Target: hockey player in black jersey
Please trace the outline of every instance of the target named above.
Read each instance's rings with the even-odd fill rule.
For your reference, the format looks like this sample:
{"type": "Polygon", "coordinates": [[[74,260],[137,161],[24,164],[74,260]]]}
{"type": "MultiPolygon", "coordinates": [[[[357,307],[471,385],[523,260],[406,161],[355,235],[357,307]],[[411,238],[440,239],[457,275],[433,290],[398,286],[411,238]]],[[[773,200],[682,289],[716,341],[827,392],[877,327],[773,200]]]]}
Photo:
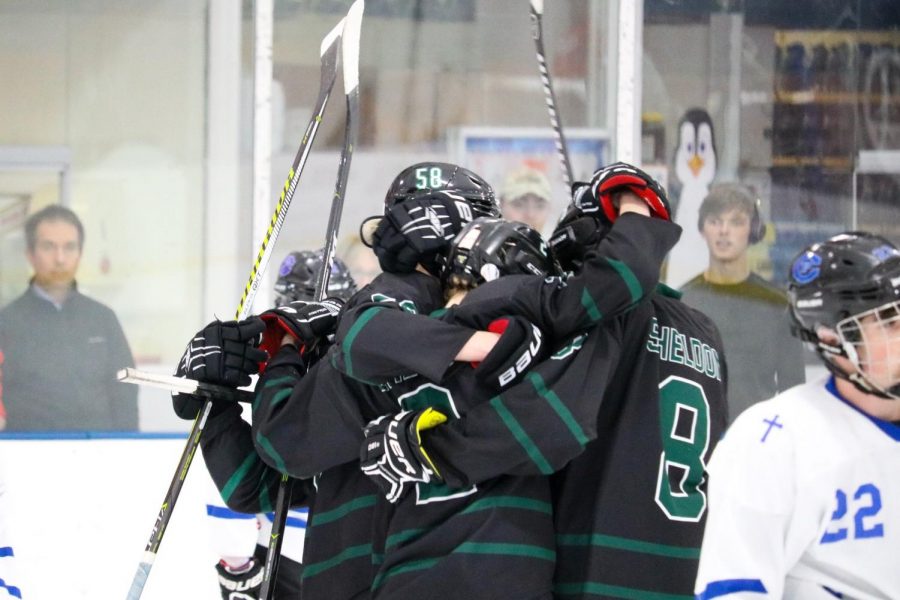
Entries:
{"type": "MultiPolygon", "coordinates": [[[[357,457],[365,421],[351,403],[334,401],[350,393],[343,386],[342,375],[319,364],[301,379],[297,355],[287,350],[279,352],[271,361],[262,381],[265,386],[254,409],[253,439],[260,456],[280,471],[302,478],[315,478],[315,492],[308,525],[304,557],[304,598],[336,600],[368,597],[374,573],[372,547],[375,504],[378,488],[359,472],[357,457]],[[348,459],[340,453],[349,448],[348,459]]],[[[401,170],[385,196],[385,215],[376,219],[373,235],[380,264],[385,271],[350,300],[349,308],[364,300],[426,314],[443,305],[443,293],[435,273],[435,260],[441,249],[471,218],[500,214],[491,187],[478,175],[457,165],[426,161],[401,170]],[[403,231],[418,230],[417,248],[403,246],[403,231]]],[[[445,347],[455,345],[459,350],[478,333],[468,328],[446,329],[442,339],[445,347]]],[[[446,352],[446,370],[458,352],[452,348],[446,352]]]]}
{"type": "MultiPolygon", "coordinates": [[[[258,519],[267,519],[272,510],[281,474],[261,461],[255,451],[250,435],[250,425],[241,418],[241,409],[237,404],[214,399],[212,411],[201,438],[201,450],[208,469],[227,507],[240,513],[257,514],[258,519]]],[[[306,343],[326,343],[323,338],[332,332],[336,320],[335,299],[348,299],[356,290],[352,276],[344,263],[336,258],[332,266],[328,286],[329,302],[313,303],[315,283],[323,266],[323,252],[292,252],[282,261],[275,286],[277,307],[265,315],[271,324],[273,317],[293,320],[296,324],[292,331],[306,343]],[[306,327],[301,321],[317,316],[315,326],[306,327]]],[[[213,383],[243,386],[268,358],[253,346],[267,325],[257,316],[241,322],[212,322],[193,337],[179,366],[177,374],[213,383]]],[[[234,568],[223,558],[216,567],[223,598],[229,600],[238,591],[244,599],[258,598],[268,537],[267,533],[258,541],[253,557],[247,557],[234,568]]],[[[274,591],[275,598],[300,598],[301,586],[303,539],[289,534],[290,550],[283,545],[274,591]]],[[[172,400],[177,415],[189,419],[195,418],[202,401],[184,395],[175,395],[172,400]]],[[[293,505],[296,509],[305,507],[311,490],[307,484],[298,481],[294,486],[293,505]]],[[[272,382],[264,379],[260,387],[270,391],[272,382]]],[[[318,354],[309,353],[304,362],[310,362],[318,354]]],[[[280,328],[275,328],[277,341],[281,342],[280,328]]]]}
{"type": "MultiPolygon", "coordinates": [[[[421,432],[420,438],[408,437],[411,458],[426,454],[447,485],[460,490],[503,473],[524,475],[557,472],[552,478],[557,560],[553,591],[557,598],[604,597],[691,597],[706,509],[705,465],[726,424],[725,383],[727,373],[719,335],[709,318],[679,302],[671,290],[663,287],[631,311],[594,328],[557,354],[576,351],[584,377],[581,391],[497,400],[471,410],[461,418],[421,432]]],[[[589,187],[583,187],[552,239],[571,268],[585,258],[584,247],[603,237],[615,216],[614,205],[619,192],[632,190],[631,178],[647,179],[645,174],[625,165],[614,165],[596,173],[589,187]]],[[[455,317],[475,326],[494,317],[490,310],[467,313],[463,304],[455,317]]],[[[535,309],[522,308],[529,298],[519,294],[509,307],[495,307],[494,314],[506,314],[512,310],[533,314],[535,309]]],[[[628,217],[619,217],[612,232],[628,217]]],[[[653,188],[637,183],[638,191],[653,188]]]]}

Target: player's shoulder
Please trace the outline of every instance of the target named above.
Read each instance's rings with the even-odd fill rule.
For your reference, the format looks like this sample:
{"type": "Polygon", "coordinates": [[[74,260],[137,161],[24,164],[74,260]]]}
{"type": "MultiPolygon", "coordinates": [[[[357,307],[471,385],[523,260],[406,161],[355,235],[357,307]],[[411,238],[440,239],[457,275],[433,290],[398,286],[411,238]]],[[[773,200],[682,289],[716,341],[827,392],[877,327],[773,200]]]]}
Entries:
{"type": "Polygon", "coordinates": [[[702,311],[681,301],[681,293],[665,286],[659,286],[651,296],[651,303],[659,320],[675,327],[684,334],[697,334],[696,337],[710,337],[717,341],[717,345],[721,347],[719,330],[712,319],[702,311]]]}
{"type": "Polygon", "coordinates": [[[773,448],[782,452],[788,446],[805,446],[824,436],[828,437],[832,419],[828,409],[832,402],[825,387],[826,379],[819,379],[795,386],[768,400],[754,404],[739,415],[726,432],[725,439],[743,446],[773,448]]]}
{"type": "Polygon", "coordinates": [[[395,303],[408,312],[427,314],[440,307],[444,304],[443,294],[439,280],[433,276],[417,272],[400,274],[383,272],[353,295],[348,301],[346,306],[348,310],[364,304],[379,303],[395,303]]]}

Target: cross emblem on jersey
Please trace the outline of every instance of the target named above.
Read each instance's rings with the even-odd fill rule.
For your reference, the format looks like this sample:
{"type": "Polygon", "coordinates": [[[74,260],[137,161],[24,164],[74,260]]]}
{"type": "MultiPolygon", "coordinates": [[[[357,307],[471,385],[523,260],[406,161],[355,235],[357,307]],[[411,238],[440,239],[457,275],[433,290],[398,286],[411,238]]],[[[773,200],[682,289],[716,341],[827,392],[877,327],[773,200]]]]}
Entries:
{"type": "Polygon", "coordinates": [[[762,437],[760,442],[764,443],[766,441],[767,437],[773,428],[776,427],[780,429],[783,428],[783,424],[778,422],[778,415],[776,414],[771,420],[767,419],[763,419],[764,423],[768,424],[766,431],[762,437]]]}

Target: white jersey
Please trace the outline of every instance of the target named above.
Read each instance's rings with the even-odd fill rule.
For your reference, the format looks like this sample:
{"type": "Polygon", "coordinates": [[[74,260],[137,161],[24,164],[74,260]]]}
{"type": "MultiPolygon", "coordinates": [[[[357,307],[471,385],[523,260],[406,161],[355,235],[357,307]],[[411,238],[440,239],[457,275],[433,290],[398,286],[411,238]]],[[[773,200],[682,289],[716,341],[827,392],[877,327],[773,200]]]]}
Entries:
{"type": "Polygon", "coordinates": [[[709,465],[709,508],[696,586],[697,598],[832,598],[900,599],[900,426],[868,416],[838,396],[832,377],[794,387],[768,401],[754,405],[739,416],[715,450],[709,465]]]}

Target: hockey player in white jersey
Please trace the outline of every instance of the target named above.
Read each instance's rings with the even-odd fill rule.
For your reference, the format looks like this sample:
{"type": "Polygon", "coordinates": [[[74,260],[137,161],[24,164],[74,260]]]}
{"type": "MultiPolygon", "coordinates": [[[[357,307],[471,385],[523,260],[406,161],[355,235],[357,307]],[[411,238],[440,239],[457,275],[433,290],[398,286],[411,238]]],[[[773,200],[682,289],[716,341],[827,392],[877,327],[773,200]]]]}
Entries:
{"type": "Polygon", "coordinates": [[[813,345],[831,374],[826,378],[794,387],[747,410],[736,420],[714,452],[710,465],[709,512],[695,590],[698,598],[819,598],[900,599],[900,344],[900,251],[883,238],[865,233],[845,233],[809,247],[794,259],[790,272],[789,294],[796,335],[813,345]]]}

